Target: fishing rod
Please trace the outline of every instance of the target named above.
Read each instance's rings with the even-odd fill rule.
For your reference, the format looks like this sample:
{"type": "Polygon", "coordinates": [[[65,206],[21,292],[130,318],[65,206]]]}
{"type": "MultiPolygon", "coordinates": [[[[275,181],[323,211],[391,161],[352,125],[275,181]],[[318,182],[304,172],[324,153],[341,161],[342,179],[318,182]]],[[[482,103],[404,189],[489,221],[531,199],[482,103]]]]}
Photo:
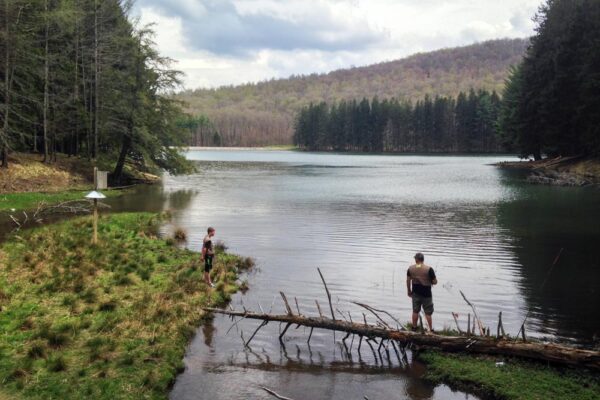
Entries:
{"type": "MultiPolygon", "coordinates": [[[[545,278],[540,287],[540,290],[542,290],[547,282],[549,277],[551,273],[558,261],[564,249],[565,248],[561,248],[554,260],[545,278]]],[[[516,341],[521,333],[523,333],[524,338],[523,339],[525,340],[524,324],[530,316],[532,312],[532,307],[530,304],[528,312],[525,317],[516,335],[515,341],[516,341]]]]}

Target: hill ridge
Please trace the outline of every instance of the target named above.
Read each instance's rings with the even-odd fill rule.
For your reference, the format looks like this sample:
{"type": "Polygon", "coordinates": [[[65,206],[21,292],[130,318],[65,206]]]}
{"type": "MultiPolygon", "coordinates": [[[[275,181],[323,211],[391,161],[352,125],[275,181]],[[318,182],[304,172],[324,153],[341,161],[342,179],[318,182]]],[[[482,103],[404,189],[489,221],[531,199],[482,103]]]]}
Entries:
{"type": "Polygon", "coordinates": [[[530,39],[496,39],[459,47],[439,49],[431,52],[421,52],[400,59],[363,66],[340,69],[321,74],[295,75],[284,78],[210,89],[187,90],[176,96],[187,103],[187,111],[195,115],[205,115],[210,121],[209,126],[204,126],[193,138],[192,145],[256,146],[275,144],[289,144],[291,140],[295,115],[301,107],[312,102],[360,99],[364,97],[395,98],[414,101],[422,98],[426,95],[455,96],[461,91],[467,91],[472,88],[501,91],[510,66],[520,62],[530,39]]]}

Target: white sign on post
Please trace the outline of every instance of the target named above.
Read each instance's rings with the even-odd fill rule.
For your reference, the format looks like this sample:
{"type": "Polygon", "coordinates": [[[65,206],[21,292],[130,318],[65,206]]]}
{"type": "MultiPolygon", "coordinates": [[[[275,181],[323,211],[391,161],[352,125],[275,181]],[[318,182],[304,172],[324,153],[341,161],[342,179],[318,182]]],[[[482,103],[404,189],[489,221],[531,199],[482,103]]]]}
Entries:
{"type": "Polygon", "coordinates": [[[96,185],[95,189],[98,190],[107,189],[108,187],[108,173],[109,172],[105,171],[96,170],[96,180],[95,178],[96,185]]]}

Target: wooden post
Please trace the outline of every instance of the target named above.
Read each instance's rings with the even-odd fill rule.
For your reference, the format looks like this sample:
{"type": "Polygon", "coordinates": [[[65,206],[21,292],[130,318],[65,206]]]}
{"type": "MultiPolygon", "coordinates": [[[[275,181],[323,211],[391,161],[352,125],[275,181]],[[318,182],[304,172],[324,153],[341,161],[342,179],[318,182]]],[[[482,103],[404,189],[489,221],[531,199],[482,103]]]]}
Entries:
{"type": "Polygon", "coordinates": [[[468,318],[467,331],[467,335],[470,335],[471,333],[471,317],[469,312],[468,314],[468,318]]]}
{"type": "Polygon", "coordinates": [[[497,331],[497,336],[498,338],[503,337],[505,336],[505,332],[503,327],[502,318],[502,311],[499,312],[497,331]]]}
{"type": "Polygon", "coordinates": [[[94,190],[98,190],[98,168],[96,167],[94,167],[93,177],[94,185],[94,190]]]}
{"type": "Polygon", "coordinates": [[[94,204],[93,217],[93,238],[92,242],[94,245],[97,244],[98,240],[97,228],[98,222],[98,208],[97,204],[98,201],[95,197],[93,200],[94,204]]]}
{"type": "Polygon", "coordinates": [[[459,334],[462,334],[462,331],[459,325],[457,318],[457,313],[456,315],[453,311],[452,314],[452,315],[458,330],[459,334]]]}

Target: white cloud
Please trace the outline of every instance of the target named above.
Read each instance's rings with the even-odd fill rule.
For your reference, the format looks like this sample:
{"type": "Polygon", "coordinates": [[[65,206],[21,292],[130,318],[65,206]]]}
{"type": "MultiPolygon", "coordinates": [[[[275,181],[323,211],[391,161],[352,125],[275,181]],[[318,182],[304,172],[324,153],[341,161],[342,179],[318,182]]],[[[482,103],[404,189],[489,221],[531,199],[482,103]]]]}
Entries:
{"type": "Polygon", "coordinates": [[[213,87],[316,72],[324,72],[353,65],[364,65],[399,58],[417,52],[468,44],[478,41],[504,37],[524,37],[532,34],[534,26],[532,19],[540,0],[506,0],[501,2],[488,0],[284,0],[138,0],[136,12],[140,15],[142,23],[155,22],[156,39],[160,52],[179,61],[176,67],[186,72],[185,83],[187,87],[213,87]]]}

